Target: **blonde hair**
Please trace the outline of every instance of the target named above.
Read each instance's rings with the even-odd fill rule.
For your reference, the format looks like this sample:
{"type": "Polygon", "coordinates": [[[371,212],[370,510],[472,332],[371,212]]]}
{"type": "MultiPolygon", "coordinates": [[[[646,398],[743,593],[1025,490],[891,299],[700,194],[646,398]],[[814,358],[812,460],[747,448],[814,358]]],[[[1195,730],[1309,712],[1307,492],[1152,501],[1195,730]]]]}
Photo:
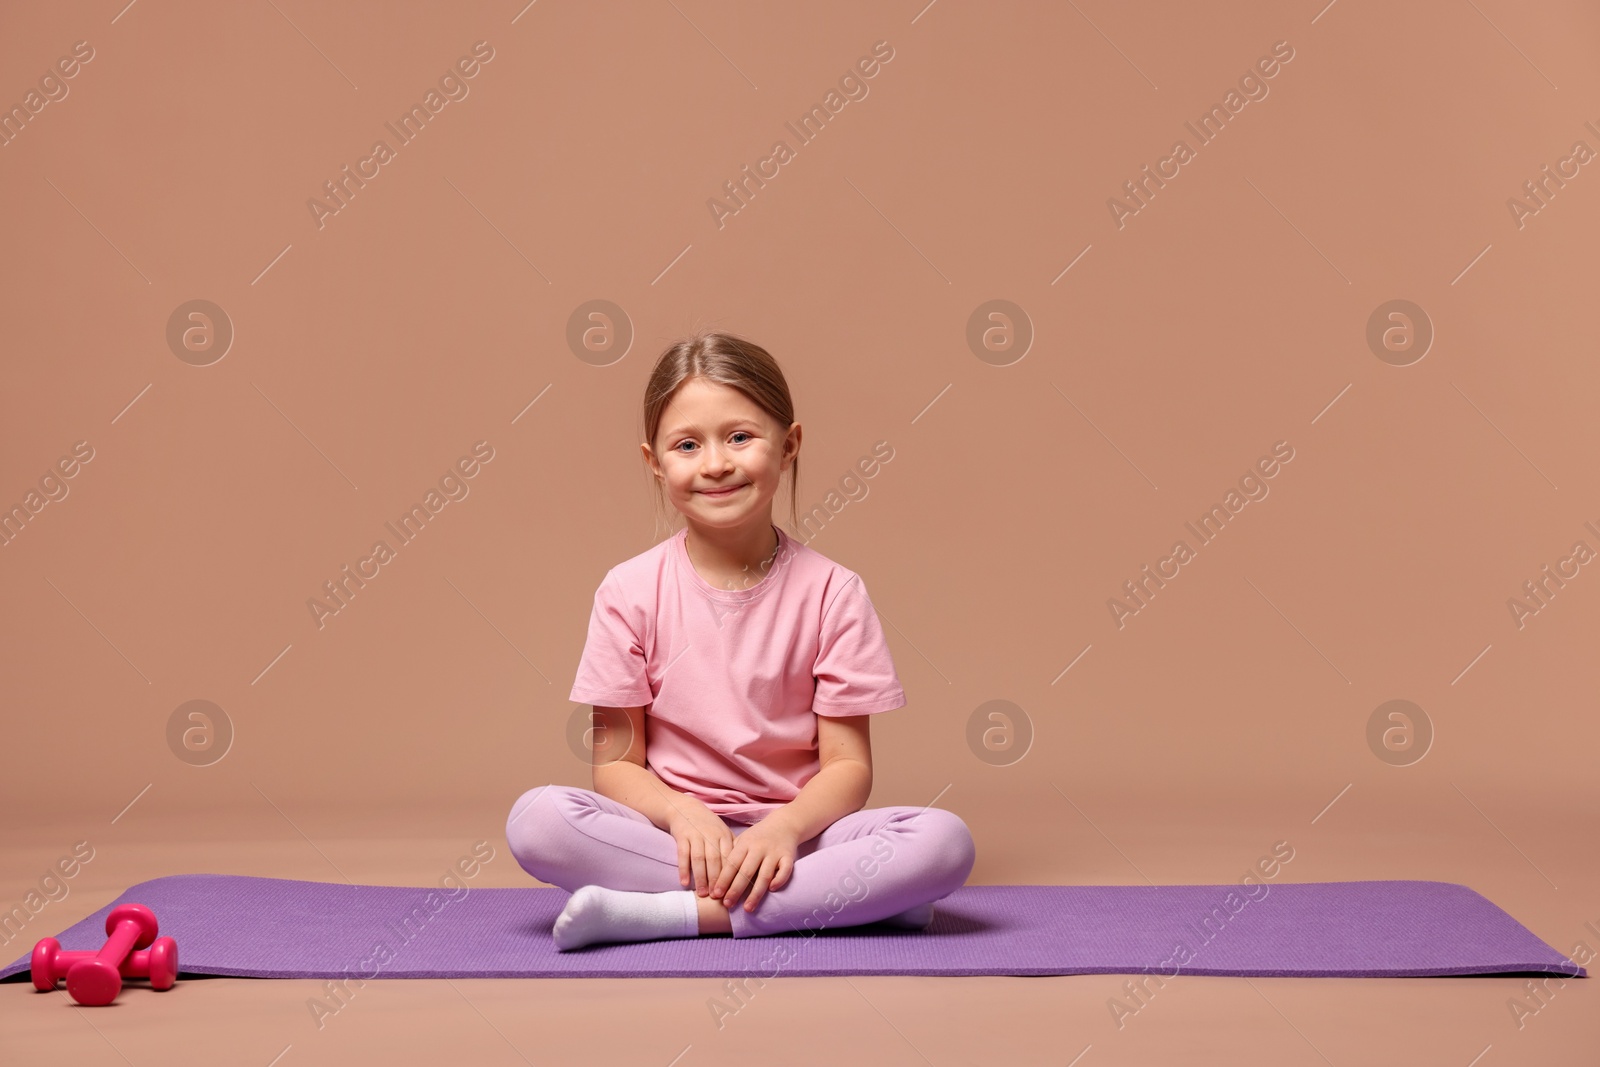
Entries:
{"type": "MultiPolygon", "coordinates": [[[[776,360],[761,346],[730,333],[703,330],[669,344],[658,357],[646,384],[643,408],[644,439],[654,451],[657,433],[668,401],[683,383],[695,377],[739,390],[776,422],[781,440],[795,420],[793,401],[784,375],[776,360]]],[[[799,474],[798,454],[790,466],[791,529],[797,521],[797,482],[799,474]]],[[[661,483],[652,476],[659,519],[664,512],[661,483]]]]}

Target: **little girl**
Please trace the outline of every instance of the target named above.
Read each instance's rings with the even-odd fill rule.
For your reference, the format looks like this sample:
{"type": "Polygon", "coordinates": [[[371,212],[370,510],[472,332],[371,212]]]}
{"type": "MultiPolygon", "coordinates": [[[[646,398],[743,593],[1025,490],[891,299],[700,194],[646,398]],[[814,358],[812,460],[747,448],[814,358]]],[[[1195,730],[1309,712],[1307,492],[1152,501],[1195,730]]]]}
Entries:
{"type": "Polygon", "coordinates": [[[570,701],[594,706],[593,790],[552,784],[525,792],[514,804],[506,828],[510,850],[531,876],[573,892],[552,930],[557,948],[724,933],[744,937],[880,922],[921,929],[931,922],[934,903],[965,883],[975,861],[975,844],[962,818],[932,806],[863,808],[872,788],[869,717],[907,704],[876,612],[858,575],[790,537],[770,521],[781,474],[789,470],[792,512],[801,436],[784,374],[764,348],[725,333],[702,333],[671,345],[659,356],[646,388],[642,453],[656,481],[687,524],[674,535],[608,571],[598,588],[570,701]]]}

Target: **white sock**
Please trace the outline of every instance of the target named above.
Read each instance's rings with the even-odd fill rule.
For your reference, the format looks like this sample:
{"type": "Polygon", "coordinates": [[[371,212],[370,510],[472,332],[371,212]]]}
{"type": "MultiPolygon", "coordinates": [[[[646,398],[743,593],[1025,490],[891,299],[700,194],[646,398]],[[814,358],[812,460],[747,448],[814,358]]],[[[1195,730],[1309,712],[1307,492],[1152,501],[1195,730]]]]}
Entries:
{"type": "Polygon", "coordinates": [[[879,921],[886,924],[916,929],[926,928],[931,922],[934,914],[934,906],[932,902],[911,908],[906,911],[879,921]]]}
{"type": "Polygon", "coordinates": [[[561,951],[601,941],[627,942],[699,936],[698,912],[694,891],[634,892],[613,890],[597,885],[585,885],[574,892],[553,927],[553,939],[561,951]]]}

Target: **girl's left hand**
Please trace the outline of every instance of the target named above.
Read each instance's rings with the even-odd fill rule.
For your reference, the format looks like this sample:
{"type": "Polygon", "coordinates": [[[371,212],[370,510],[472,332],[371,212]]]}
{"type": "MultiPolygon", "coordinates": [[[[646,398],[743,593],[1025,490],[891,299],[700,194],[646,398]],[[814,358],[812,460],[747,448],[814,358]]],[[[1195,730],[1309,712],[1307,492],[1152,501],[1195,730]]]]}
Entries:
{"type": "Polygon", "coordinates": [[[789,881],[795,861],[799,842],[797,835],[781,821],[775,821],[769,816],[737,835],[731,850],[723,860],[720,876],[709,893],[714,898],[721,897],[725,907],[732,908],[747,887],[751,892],[744,908],[748,912],[753,911],[766,891],[779,889],[789,881]]]}

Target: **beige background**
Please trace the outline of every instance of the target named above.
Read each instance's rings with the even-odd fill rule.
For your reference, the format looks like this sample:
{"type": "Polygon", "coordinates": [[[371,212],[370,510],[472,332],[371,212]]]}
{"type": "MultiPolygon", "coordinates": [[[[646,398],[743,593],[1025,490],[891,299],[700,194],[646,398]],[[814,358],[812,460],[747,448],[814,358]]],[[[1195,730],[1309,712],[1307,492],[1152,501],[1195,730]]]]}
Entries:
{"type": "MultiPolygon", "coordinates": [[[[1588,564],[1519,629],[1507,602],[1582,542],[1600,552],[1593,305],[1598,166],[1591,161],[1520,225],[1507,203],[1574,151],[1600,152],[1599,14],[1583,3],[1265,4],[563,4],[106,3],[8,8],[0,26],[0,104],[18,104],[79,40],[94,54],[0,151],[5,349],[0,506],[18,505],[80,440],[94,454],[0,551],[6,701],[0,903],[10,909],[80,840],[96,856],[5,950],[8,960],[146,878],[192,870],[422,885],[483,839],[498,850],[479,884],[532,885],[504,848],[505,813],[529,786],[589,781],[567,738],[570,687],[595,586],[608,568],[660,539],[637,446],[642,382],[657,351],[694,326],[721,326],[764,344],[785,367],[805,432],[799,499],[828,517],[795,533],[866,580],[911,704],[875,721],[876,805],[935,802],[962,815],[979,843],[972,883],[1231,882],[1279,840],[1294,847],[1285,881],[1418,878],[1471,884],[1563,952],[1600,943],[1595,694],[1600,582],[1588,564]],[[478,43],[494,50],[454,100],[320,228],[308,206],[478,43]],[[1423,357],[1398,367],[1368,347],[1368,318],[1401,298],[1421,306],[1436,336],[1423,357]],[[168,347],[168,319],[196,298],[220,306],[235,334],[223,358],[197,367],[168,347]],[[219,706],[234,734],[223,759],[198,767],[168,745],[168,720],[191,699],[219,706]],[[410,545],[385,531],[481,440],[494,455],[410,545]],[[1282,440],[1294,455],[1210,545],[1185,531],[1282,440]],[[787,130],[882,40],[894,54],[810,144],[787,130]],[[1281,40],[1294,52],[1211,144],[1187,131],[1281,40]],[[383,537],[398,556],[319,629],[306,602],[383,537]],[[1432,724],[1432,745],[1378,757],[1367,721],[1388,700],[1411,700],[1432,724]],[[1106,603],[1183,537],[1196,557],[1120,629],[1106,603]],[[720,228],[706,203],[782,138],[795,157],[720,228]],[[1183,138],[1196,154],[1119,229],[1106,203],[1183,138]],[[1019,308],[1031,346],[973,350],[968,323],[992,299],[1019,308]],[[568,323],[596,299],[619,307],[631,345],[575,351],[568,323]],[[1012,702],[1010,749],[968,743],[994,700],[1012,702]],[[880,440],[894,453],[870,481],[847,477],[880,440]]],[[[1526,1063],[1600,1039],[1589,982],[1571,982],[1517,1027],[1518,979],[1400,981],[1181,979],[1120,1031],[1106,1009],[1118,978],[794,980],[724,1033],[706,1021],[713,981],[377,983],[322,1033],[304,1008],[320,983],[191,982],[69,1020],[65,999],[0,988],[0,1044],[92,1062],[346,1062],[354,1056],[568,1063],[604,1030],[619,1061],[803,1061],[848,1053],[907,1063],[1137,1063],[1183,1050],[1192,1061],[1526,1063]]]]}

